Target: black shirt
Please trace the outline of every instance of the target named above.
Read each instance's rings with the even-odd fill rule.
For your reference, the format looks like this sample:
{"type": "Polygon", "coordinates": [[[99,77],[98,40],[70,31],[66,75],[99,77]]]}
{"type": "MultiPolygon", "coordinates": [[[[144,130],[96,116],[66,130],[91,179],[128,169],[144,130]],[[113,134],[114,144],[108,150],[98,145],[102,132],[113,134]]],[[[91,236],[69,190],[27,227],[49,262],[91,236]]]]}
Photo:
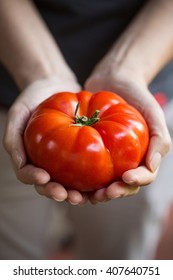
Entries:
{"type": "Polygon", "coordinates": [[[90,73],[94,66],[103,56],[109,49],[137,12],[146,1],[144,0],[119,0],[121,1],[113,0],[56,0],[35,0],[36,5],[37,4],[40,11],[62,51],[68,63],[77,76],[80,83],[82,84],[90,73]]]}
{"type": "MultiPolygon", "coordinates": [[[[62,0],[34,0],[36,5],[41,14],[58,44],[67,62],[75,73],[81,85],[82,85],[98,61],[104,56],[111,46],[117,39],[139,10],[146,1],[144,0],[62,0]]],[[[15,99],[18,93],[18,89],[5,69],[1,65],[0,70],[0,88],[1,92],[0,97],[0,104],[6,107],[9,107],[15,99]]]]}

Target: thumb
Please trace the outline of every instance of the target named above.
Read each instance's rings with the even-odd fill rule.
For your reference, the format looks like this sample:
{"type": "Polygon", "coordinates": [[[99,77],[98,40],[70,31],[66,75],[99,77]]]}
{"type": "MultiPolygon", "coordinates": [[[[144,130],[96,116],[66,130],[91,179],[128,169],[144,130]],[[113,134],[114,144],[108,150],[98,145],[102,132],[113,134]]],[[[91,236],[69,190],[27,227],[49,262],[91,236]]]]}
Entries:
{"type": "Polygon", "coordinates": [[[26,120],[26,115],[24,118],[24,114],[20,108],[14,108],[16,107],[12,108],[11,108],[8,114],[4,136],[3,140],[3,144],[5,149],[11,157],[13,164],[16,169],[19,169],[26,164],[26,158],[25,151],[23,141],[23,131],[25,126],[26,120]]]}
{"type": "Polygon", "coordinates": [[[149,169],[153,172],[155,172],[159,167],[162,159],[169,151],[171,147],[172,143],[171,144],[171,139],[165,120],[162,110],[160,108],[160,112],[155,112],[155,110],[151,111],[150,116],[150,141],[146,157],[146,164],[149,169]]]}

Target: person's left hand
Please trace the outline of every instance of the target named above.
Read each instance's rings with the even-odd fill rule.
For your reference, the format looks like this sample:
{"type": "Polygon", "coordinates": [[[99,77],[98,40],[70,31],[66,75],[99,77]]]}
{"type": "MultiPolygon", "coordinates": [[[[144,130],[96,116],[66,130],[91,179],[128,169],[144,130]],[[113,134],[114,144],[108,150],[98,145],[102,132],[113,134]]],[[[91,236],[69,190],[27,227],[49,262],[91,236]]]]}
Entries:
{"type": "Polygon", "coordinates": [[[112,62],[111,57],[107,56],[95,69],[91,75],[87,80],[85,84],[85,89],[94,92],[105,90],[111,91],[117,93],[129,103],[140,111],[148,124],[150,136],[150,140],[146,158],[145,165],[132,170],[126,171],[122,176],[122,181],[112,183],[111,185],[106,188],[97,191],[90,195],[90,200],[93,204],[111,199],[137,194],[141,186],[147,185],[154,181],[156,177],[163,157],[169,150],[171,146],[171,140],[165,121],[163,111],[149,91],[143,77],[138,73],[132,71],[128,71],[125,67],[121,67],[121,70],[116,70],[112,62]]]}

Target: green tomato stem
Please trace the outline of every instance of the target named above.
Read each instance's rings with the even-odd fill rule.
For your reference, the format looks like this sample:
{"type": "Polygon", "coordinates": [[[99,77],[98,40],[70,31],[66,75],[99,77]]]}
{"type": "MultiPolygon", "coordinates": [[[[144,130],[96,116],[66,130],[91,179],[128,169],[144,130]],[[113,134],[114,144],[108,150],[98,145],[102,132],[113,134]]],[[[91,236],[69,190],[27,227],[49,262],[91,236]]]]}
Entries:
{"type": "Polygon", "coordinates": [[[87,116],[83,116],[79,117],[77,114],[80,104],[80,102],[78,102],[75,110],[75,114],[74,118],[75,124],[72,125],[75,126],[90,126],[94,124],[99,121],[100,118],[98,116],[100,112],[99,110],[96,110],[94,114],[89,118],[87,116]]]}

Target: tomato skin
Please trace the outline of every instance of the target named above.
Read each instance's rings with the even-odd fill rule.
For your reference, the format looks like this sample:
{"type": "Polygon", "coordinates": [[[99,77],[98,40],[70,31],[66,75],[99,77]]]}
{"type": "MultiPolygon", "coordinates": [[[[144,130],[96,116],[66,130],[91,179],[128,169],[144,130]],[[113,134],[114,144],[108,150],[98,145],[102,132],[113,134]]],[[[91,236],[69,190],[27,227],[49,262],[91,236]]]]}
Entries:
{"type": "Polygon", "coordinates": [[[38,106],[31,116],[26,127],[24,134],[24,141],[27,154],[31,163],[46,170],[51,175],[51,180],[60,183],[68,189],[75,189],[84,192],[94,191],[107,186],[116,180],[120,180],[123,173],[140,165],[144,158],[147,150],[149,139],[149,134],[147,124],[139,112],[128,104],[120,97],[114,93],[104,91],[94,94],[86,90],[76,94],[68,92],[57,93],[46,100],[38,106]],[[81,126],[75,125],[74,117],[76,108],[79,101],[80,103],[79,109],[77,113],[79,117],[84,116],[91,117],[96,110],[100,110],[98,122],[90,126],[84,125],[81,126]]]}

